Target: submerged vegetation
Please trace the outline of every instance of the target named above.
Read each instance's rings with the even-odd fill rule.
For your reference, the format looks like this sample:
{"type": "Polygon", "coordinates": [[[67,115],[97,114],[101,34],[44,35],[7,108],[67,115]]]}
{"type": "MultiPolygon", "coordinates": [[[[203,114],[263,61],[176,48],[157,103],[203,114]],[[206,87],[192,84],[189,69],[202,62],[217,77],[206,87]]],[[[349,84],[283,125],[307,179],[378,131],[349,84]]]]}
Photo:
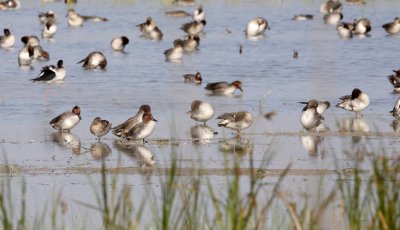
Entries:
{"type": "MultiPolygon", "coordinates": [[[[145,187],[144,197],[139,197],[135,190],[125,185],[121,174],[114,170],[110,171],[103,160],[99,183],[95,183],[89,178],[97,204],[90,204],[81,200],[73,201],[83,208],[97,212],[101,221],[97,229],[265,229],[269,228],[278,229],[282,228],[289,229],[400,229],[400,206],[399,191],[400,159],[390,158],[384,154],[374,155],[371,159],[372,171],[361,170],[356,164],[351,170],[337,170],[334,186],[327,191],[322,175],[319,187],[324,191],[319,194],[310,194],[319,198],[317,204],[309,205],[306,195],[303,200],[293,199],[284,188],[290,173],[290,164],[279,175],[272,178],[266,174],[271,159],[265,159],[263,164],[255,166],[250,152],[249,157],[249,173],[242,173],[241,156],[226,155],[225,170],[227,175],[218,177],[205,175],[198,169],[194,169],[190,175],[183,175],[179,173],[178,155],[173,154],[172,160],[164,176],[159,176],[159,187],[149,182],[145,187]]],[[[87,227],[87,219],[80,223],[66,223],[65,218],[69,205],[62,199],[62,193],[58,192],[53,200],[42,206],[40,214],[33,213],[26,208],[27,199],[34,199],[34,197],[27,195],[28,191],[23,177],[15,176],[8,171],[4,177],[0,187],[0,207],[1,229],[63,229],[70,225],[78,229],[87,227]],[[11,180],[20,180],[21,189],[16,189],[11,184],[11,180]]]]}

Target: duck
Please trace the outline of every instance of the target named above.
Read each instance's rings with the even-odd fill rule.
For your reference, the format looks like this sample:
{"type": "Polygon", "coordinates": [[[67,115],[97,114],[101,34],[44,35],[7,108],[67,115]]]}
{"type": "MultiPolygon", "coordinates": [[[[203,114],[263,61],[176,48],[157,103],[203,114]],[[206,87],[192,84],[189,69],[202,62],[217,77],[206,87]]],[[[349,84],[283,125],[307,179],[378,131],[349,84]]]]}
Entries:
{"type": "Polygon", "coordinates": [[[174,47],[164,51],[164,55],[165,55],[167,61],[176,60],[180,60],[183,55],[182,39],[177,39],[172,43],[174,43],[174,47]]]}
{"type": "Polygon", "coordinates": [[[42,34],[41,32],[43,38],[52,38],[57,31],[57,26],[54,21],[49,20],[49,21],[46,22],[42,30],[42,34]]]}
{"type": "Polygon", "coordinates": [[[340,37],[343,38],[352,38],[353,36],[353,32],[355,28],[355,27],[354,23],[350,23],[342,22],[338,24],[336,28],[338,31],[340,37]]]}
{"type": "Polygon", "coordinates": [[[358,117],[359,112],[360,112],[367,108],[370,102],[369,97],[368,95],[357,88],[353,89],[353,90],[351,95],[347,95],[340,97],[341,102],[340,102],[336,105],[337,107],[345,109],[345,110],[352,111],[356,113],[356,117],[358,117]]]}
{"type": "Polygon", "coordinates": [[[354,22],[355,27],[354,32],[355,34],[360,35],[367,35],[371,30],[371,23],[369,19],[365,18],[360,18],[362,19],[355,19],[354,22]]]}
{"type": "Polygon", "coordinates": [[[4,36],[0,36],[0,47],[3,48],[9,48],[13,46],[15,42],[15,38],[13,34],[11,33],[9,29],[6,28],[2,31],[4,31],[4,36]]]}
{"type": "Polygon", "coordinates": [[[68,111],[61,114],[56,117],[49,122],[49,123],[54,129],[59,130],[63,133],[65,129],[68,132],[73,128],[79,123],[81,119],[80,115],[81,111],[79,106],[74,106],[71,112],[68,111]]]}
{"type": "Polygon", "coordinates": [[[39,45],[40,45],[40,41],[38,37],[33,35],[29,35],[21,37],[21,42],[25,44],[25,45],[29,45],[33,47],[39,45]]]}
{"type": "MultiPolygon", "coordinates": [[[[316,107],[317,112],[321,115],[330,107],[330,102],[328,101],[317,101],[317,109],[316,107]]],[[[298,102],[301,104],[309,104],[310,102],[310,101],[308,102],[298,102]]]]}
{"type": "Polygon", "coordinates": [[[317,110],[317,106],[318,108],[319,104],[317,100],[310,100],[303,109],[302,111],[301,118],[300,120],[302,125],[306,130],[310,130],[318,127],[322,122],[323,118],[321,114],[317,110]]]}
{"type": "Polygon", "coordinates": [[[49,53],[43,49],[40,45],[39,37],[32,35],[28,36],[23,36],[21,39],[21,41],[26,45],[24,46],[30,45],[34,50],[34,54],[33,58],[37,60],[41,59],[45,60],[49,60],[49,53]]]}
{"type": "Polygon", "coordinates": [[[79,14],[74,11],[74,9],[69,9],[67,13],[68,21],[68,25],[72,27],[79,27],[83,26],[84,20],[84,18],[79,15],[79,14]]]}
{"type": "Polygon", "coordinates": [[[246,35],[250,37],[260,36],[263,35],[266,29],[270,29],[268,25],[268,23],[266,19],[261,17],[257,17],[249,21],[247,27],[245,31],[246,35]]]}
{"type": "Polygon", "coordinates": [[[190,35],[198,35],[203,32],[204,28],[204,27],[206,24],[206,20],[203,20],[199,21],[192,21],[184,24],[179,28],[185,32],[190,35]]]}
{"type": "Polygon", "coordinates": [[[145,104],[143,105],[141,105],[138,111],[135,116],[131,117],[127,120],[121,124],[113,128],[112,129],[112,133],[117,136],[120,137],[125,136],[129,130],[133,128],[134,126],[142,121],[143,114],[147,112],[151,112],[151,109],[149,105],[145,104]]]}
{"type": "Polygon", "coordinates": [[[129,42],[129,39],[125,36],[120,36],[122,37],[117,37],[112,39],[110,44],[112,48],[114,51],[123,52],[125,47],[129,42]]]}
{"type": "Polygon", "coordinates": [[[396,102],[392,110],[393,111],[388,112],[396,119],[400,119],[400,97],[396,102]]]}
{"type": "Polygon", "coordinates": [[[202,82],[202,77],[200,72],[198,72],[194,74],[187,74],[183,75],[184,81],[186,83],[190,83],[201,84],[202,82]]]}
{"type": "Polygon", "coordinates": [[[226,81],[212,83],[208,83],[205,88],[207,90],[211,91],[212,94],[231,94],[237,89],[238,89],[243,92],[242,86],[242,82],[238,80],[236,80],[231,83],[225,82],[226,81]]]}
{"type": "Polygon", "coordinates": [[[205,15],[202,5],[200,5],[193,13],[192,18],[195,21],[201,22],[199,21],[205,20],[205,15]]]}
{"type": "Polygon", "coordinates": [[[82,63],[84,64],[81,66],[87,69],[94,69],[98,68],[105,69],[107,65],[107,60],[103,54],[104,53],[97,51],[93,51],[95,52],[91,52],[88,56],[77,63],[77,64],[82,63]]]}
{"type": "Polygon", "coordinates": [[[55,76],[55,81],[63,81],[65,79],[66,75],[66,71],[63,64],[64,64],[63,60],[58,60],[57,65],[55,69],[56,77],[55,76]]]}
{"type": "Polygon", "coordinates": [[[74,27],[78,27],[83,26],[84,21],[89,21],[100,22],[104,22],[109,21],[107,18],[95,16],[86,16],[78,14],[74,9],[69,9],[67,13],[68,21],[68,25],[74,27]]]}
{"type": "Polygon", "coordinates": [[[50,21],[55,22],[56,20],[56,15],[54,11],[50,10],[45,13],[40,13],[38,14],[39,20],[41,24],[45,24],[50,21]]]}
{"type": "Polygon", "coordinates": [[[392,34],[396,34],[400,32],[400,18],[398,17],[397,17],[392,21],[394,22],[387,23],[381,26],[384,28],[387,33],[392,34]]]}
{"type": "Polygon", "coordinates": [[[163,34],[161,30],[156,26],[156,27],[144,36],[147,38],[153,40],[162,40],[163,34]]]}
{"type": "Polygon", "coordinates": [[[323,18],[326,25],[327,24],[336,25],[339,21],[343,19],[343,14],[339,12],[331,12],[333,13],[329,13],[323,16],[325,17],[323,18]]]}
{"type": "Polygon", "coordinates": [[[191,117],[189,118],[191,118],[196,121],[203,122],[206,124],[206,121],[210,120],[214,115],[214,109],[212,105],[206,102],[205,102],[198,100],[194,100],[191,104],[191,110],[186,113],[191,117]]]}
{"type": "Polygon", "coordinates": [[[34,59],[39,60],[39,59],[44,60],[49,60],[50,56],[49,58],[49,53],[43,49],[40,45],[35,45],[37,46],[33,46],[34,52],[34,59]]]}
{"type": "Polygon", "coordinates": [[[389,82],[393,85],[394,89],[392,90],[395,92],[400,92],[400,78],[399,74],[397,74],[395,70],[392,70],[396,73],[389,76],[388,77],[389,82]]]}
{"type": "Polygon", "coordinates": [[[342,8],[342,3],[338,0],[328,0],[328,1],[322,4],[321,4],[320,8],[320,12],[324,14],[332,13],[336,13],[341,12],[342,8]]]}
{"type": "Polygon", "coordinates": [[[292,20],[297,21],[301,21],[312,20],[314,16],[311,14],[300,14],[298,15],[294,15],[292,19],[292,20]]]}
{"type": "Polygon", "coordinates": [[[182,41],[183,50],[186,52],[191,52],[195,51],[198,47],[200,43],[200,39],[198,35],[188,35],[186,39],[182,41]]]}
{"type": "Polygon", "coordinates": [[[28,45],[26,45],[19,51],[18,58],[18,62],[20,66],[30,66],[34,57],[34,50],[32,46],[28,45]]]}
{"type": "Polygon", "coordinates": [[[237,132],[237,136],[240,136],[241,129],[242,130],[246,129],[251,126],[254,120],[254,119],[251,113],[245,111],[241,111],[237,112],[225,113],[216,118],[222,120],[218,122],[218,126],[234,130],[237,132]]]}
{"type": "Polygon", "coordinates": [[[100,117],[95,117],[90,126],[90,132],[95,136],[97,136],[99,141],[100,141],[100,137],[101,137],[107,134],[111,129],[112,125],[109,121],[101,119],[100,117]]]}
{"type": "Polygon", "coordinates": [[[191,6],[195,4],[195,0],[173,0],[173,3],[179,6],[191,6]]]}
{"type": "Polygon", "coordinates": [[[0,2],[0,10],[15,10],[19,9],[21,5],[19,1],[20,0],[7,0],[0,2]]]}
{"type": "Polygon", "coordinates": [[[150,33],[156,26],[157,28],[157,25],[153,18],[150,16],[148,17],[147,17],[146,21],[143,23],[137,25],[135,26],[139,28],[139,29],[144,35],[150,33]]]}
{"type": "Polygon", "coordinates": [[[165,12],[166,15],[172,17],[187,17],[192,15],[187,12],[182,10],[175,10],[173,11],[169,11],[165,12]]]}
{"type": "Polygon", "coordinates": [[[155,127],[157,120],[153,118],[152,113],[150,112],[145,112],[142,117],[142,122],[140,122],[133,127],[126,133],[122,137],[129,140],[138,140],[142,139],[144,144],[145,142],[145,138],[146,138],[151,135],[155,128],[155,127]]]}

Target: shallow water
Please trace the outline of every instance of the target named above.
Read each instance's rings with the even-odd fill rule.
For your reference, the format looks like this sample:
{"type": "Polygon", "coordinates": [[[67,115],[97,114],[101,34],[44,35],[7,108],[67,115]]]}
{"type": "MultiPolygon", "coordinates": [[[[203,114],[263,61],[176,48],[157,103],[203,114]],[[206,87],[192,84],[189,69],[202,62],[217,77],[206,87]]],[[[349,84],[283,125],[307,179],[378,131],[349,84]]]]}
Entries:
{"type": "MultiPolygon", "coordinates": [[[[344,5],[344,21],[351,21],[355,18],[368,17],[372,23],[371,36],[346,40],[340,39],[334,26],[324,24],[319,9],[320,1],[202,1],[206,14],[207,23],[198,52],[185,55],[179,64],[164,61],[163,51],[171,47],[173,40],[185,36],[179,27],[191,18],[176,18],[165,16],[164,11],[180,9],[192,12],[196,7],[178,7],[165,2],[149,1],[82,1],[74,7],[80,14],[105,16],[111,21],[103,23],[88,22],[81,28],[68,28],[65,16],[67,6],[62,3],[42,3],[38,1],[22,1],[21,10],[0,12],[0,25],[11,29],[17,40],[12,50],[0,50],[0,123],[0,143],[9,163],[18,167],[35,193],[50,192],[61,187],[66,198],[73,200],[89,187],[86,176],[92,168],[99,169],[103,153],[108,165],[136,168],[144,165],[155,168],[169,168],[171,161],[171,152],[178,152],[180,168],[201,167],[213,169],[215,173],[224,168],[226,156],[232,158],[241,154],[243,168],[248,167],[249,153],[253,154],[256,164],[261,164],[266,156],[274,156],[268,169],[282,170],[290,163],[293,170],[337,169],[336,161],[340,168],[351,168],[359,159],[363,168],[370,169],[369,158],[373,152],[384,149],[387,154],[395,153],[398,145],[398,135],[391,125],[393,120],[388,113],[399,96],[392,93],[392,87],[385,77],[398,67],[398,48],[400,36],[388,36],[380,26],[396,17],[400,2],[393,1],[373,2],[360,6],[344,5]],[[154,132],[145,147],[118,147],[118,138],[110,134],[102,139],[103,145],[99,145],[89,131],[89,126],[94,117],[99,116],[117,125],[136,113],[141,104],[149,104],[158,123],[154,132]],[[198,143],[192,142],[191,131],[197,124],[185,114],[194,98],[213,103],[217,114],[240,110],[250,111],[256,118],[252,127],[245,131],[244,141],[237,140],[231,131],[219,128],[215,119],[208,121],[208,126],[219,134],[212,139],[198,143]],[[54,10],[58,17],[58,32],[52,41],[41,40],[41,46],[50,53],[51,60],[47,62],[36,62],[29,71],[18,68],[17,56],[22,44],[18,39],[24,35],[41,35],[36,13],[54,10]],[[330,101],[332,106],[324,115],[324,124],[331,130],[318,137],[304,132],[299,121],[302,105],[296,102],[314,99],[330,101]],[[354,119],[354,114],[334,107],[340,96],[349,94],[356,86],[370,95],[371,103],[361,119],[354,119]],[[67,72],[65,82],[51,85],[48,103],[44,99],[47,84],[33,84],[28,80],[37,76],[42,66],[55,63],[63,58],[67,72]],[[54,117],[76,105],[81,107],[82,122],[68,134],[58,134],[48,123],[54,117]],[[244,93],[236,97],[210,97],[204,89],[206,82],[242,80],[244,93]],[[257,16],[264,16],[271,26],[265,37],[256,41],[245,38],[243,31],[248,21],[257,16]],[[75,64],[95,49],[103,52],[108,60],[107,71],[88,71],[75,64]],[[143,39],[135,25],[143,22],[151,15],[165,35],[162,41],[156,42],[143,39]],[[126,47],[126,53],[113,52],[109,44],[112,38],[121,35],[129,36],[130,42],[126,47]],[[202,72],[203,85],[184,84],[182,74],[202,72]],[[314,13],[314,20],[301,22],[290,20],[293,14],[314,13]],[[278,114],[267,121],[262,115],[271,110],[278,114]],[[293,50],[299,50],[299,59],[293,59],[293,50]],[[239,45],[243,45],[243,53],[239,54],[239,45]],[[346,154],[344,149],[356,154],[346,154]],[[306,149],[303,145],[312,146],[306,149]]],[[[130,172],[128,176],[130,183],[140,186],[143,182],[138,173],[130,172]]],[[[299,181],[295,174],[289,177],[299,181]]],[[[297,188],[295,183],[287,187],[297,188]]],[[[316,184],[317,179],[308,181],[316,184]]]]}

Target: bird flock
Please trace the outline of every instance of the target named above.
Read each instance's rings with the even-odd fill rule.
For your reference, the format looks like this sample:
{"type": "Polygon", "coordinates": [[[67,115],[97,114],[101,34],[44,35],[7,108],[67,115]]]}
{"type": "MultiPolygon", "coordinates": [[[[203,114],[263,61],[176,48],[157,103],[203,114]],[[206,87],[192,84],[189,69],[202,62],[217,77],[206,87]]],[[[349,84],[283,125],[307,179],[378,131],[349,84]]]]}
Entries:
{"type": "MultiPolygon", "coordinates": [[[[90,126],[90,132],[99,139],[111,131],[115,136],[128,140],[144,140],[154,131],[157,121],[153,116],[149,105],[140,105],[138,112],[121,124],[114,126],[108,121],[96,116],[90,126]]],[[[165,60],[169,62],[180,61],[186,52],[195,53],[200,45],[200,39],[207,25],[204,8],[200,4],[192,14],[181,10],[165,12],[166,16],[173,17],[185,17],[192,16],[192,21],[184,24],[179,28],[187,34],[184,38],[178,38],[173,41],[173,47],[164,51],[165,60]]],[[[354,36],[368,36],[372,28],[370,20],[366,18],[356,19],[352,22],[343,22],[343,4],[338,0],[329,0],[320,6],[320,12],[324,14],[323,19],[325,23],[335,25],[340,37],[348,40],[354,36]]],[[[313,99],[306,102],[299,102],[306,105],[301,112],[300,121],[305,130],[323,130],[321,126],[324,119],[322,115],[330,106],[330,102],[313,99]]],[[[33,60],[39,60],[46,61],[50,59],[50,54],[40,46],[40,39],[34,35],[25,35],[20,40],[24,45],[18,54],[18,62],[20,66],[31,66],[33,60]]],[[[253,114],[246,111],[224,113],[218,116],[218,126],[234,130],[239,137],[242,131],[251,126],[254,120],[253,114]]],[[[336,107],[355,112],[356,117],[360,117],[360,112],[366,109],[370,102],[369,96],[359,88],[355,88],[349,95],[342,96],[336,107]]],[[[79,106],[74,106],[71,111],[66,111],[53,119],[48,123],[55,129],[68,132],[81,121],[81,110],[79,106]]],[[[32,79],[32,82],[45,82],[49,84],[55,81],[64,81],[66,76],[63,60],[59,60],[56,65],[50,65],[44,66],[38,76],[32,79]]],[[[191,104],[190,109],[187,113],[189,117],[198,122],[206,122],[214,117],[215,112],[214,108],[209,102],[194,100],[191,104]]],[[[243,91],[243,84],[241,80],[236,80],[231,83],[224,81],[209,83],[204,88],[212,95],[217,95],[221,96],[234,94],[237,90],[243,91]]],[[[57,16],[53,10],[45,13],[38,13],[39,21],[42,25],[41,35],[43,39],[53,38],[57,31],[57,16]]],[[[265,36],[265,32],[270,29],[268,22],[264,17],[255,17],[247,23],[247,27],[243,31],[246,37],[253,39],[265,36]]],[[[146,21],[135,26],[140,30],[143,38],[151,40],[162,40],[164,34],[150,15],[146,21]]],[[[108,63],[104,53],[94,50],[76,64],[83,63],[82,67],[86,69],[106,69],[108,63]]],[[[81,27],[87,22],[106,22],[110,20],[103,17],[82,15],[71,8],[67,12],[67,22],[70,27],[81,27]]],[[[4,35],[0,37],[0,47],[5,49],[13,46],[16,41],[11,28],[4,28],[4,35]]],[[[124,52],[125,46],[129,44],[129,38],[125,36],[112,38],[110,45],[113,50],[119,52],[124,52]]],[[[389,34],[396,34],[400,32],[400,18],[395,17],[393,21],[382,25],[383,29],[389,34]]],[[[17,10],[22,6],[18,0],[6,0],[0,3],[0,10],[17,10]]],[[[203,79],[200,72],[183,75],[183,81],[187,83],[201,84],[203,79]]],[[[395,91],[400,92],[400,70],[394,70],[394,75],[387,76],[395,91]]],[[[291,19],[297,21],[313,20],[315,16],[308,14],[298,14],[291,19]]],[[[400,98],[390,112],[396,119],[400,117],[400,98]]],[[[176,0],[175,4],[194,4],[194,0],[176,0]]],[[[366,4],[361,0],[346,0],[352,3],[366,4]]],[[[294,51],[293,57],[298,58],[298,51],[294,51]]],[[[242,45],[238,52],[242,53],[242,45]]]]}

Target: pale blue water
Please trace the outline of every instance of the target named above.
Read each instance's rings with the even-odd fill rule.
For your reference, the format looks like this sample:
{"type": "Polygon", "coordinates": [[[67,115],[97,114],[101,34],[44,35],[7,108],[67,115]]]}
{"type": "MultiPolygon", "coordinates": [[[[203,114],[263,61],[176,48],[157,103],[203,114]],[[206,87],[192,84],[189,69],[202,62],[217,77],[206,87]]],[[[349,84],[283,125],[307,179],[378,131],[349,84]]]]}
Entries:
{"type": "MultiPolygon", "coordinates": [[[[150,104],[155,118],[159,121],[151,139],[175,139],[179,144],[175,149],[180,157],[178,161],[182,167],[199,166],[219,169],[224,166],[225,155],[221,152],[221,141],[234,136],[231,131],[218,128],[215,118],[206,123],[220,134],[206,144],[191,143],[190,128],[197,124],[184,113],[190,109],[191,100],[198,99],[208,101],[216,107],[216,114],[240,110],[250,111],[256,117],[255,124],[245,132],[251,146],[243,157],[243,167],[248,167],[248,153],[253,153],[255,161],[261,164],[265,152],[272,148],[275,155],[270,167],[274,169],[281,169],[292,163],[292,169],[335,169],[334,158],[339,159],[342,168],[354,165],[354,157],[341,153],[345,150],[357,151],[360,147],[350,136],[338,137],[336,131],[340,130],[336,123],[352,121],[353,114],[334,107],[339,97],[350,93],[356,86],[370,95],[371,103],[360,123],[369,127],[363,130],[372,132],[372,136],[360,139],[361,143],[367,143],[363,167],[369,168],[368,153],[375,151],[383,146],[387,154],[392,154],[399,144],[391,125],[393,118],[388,114],[399,96],[392,93],[392,87],[385,77],[399,67],[398,50],[400,35],[388,36],[380,26],[398,16],[400,1],[374,1],[362,6],[344,5],[344,21],[351,21],[355,18],[368,17],[372,23],[371,36],[364,38],[355,37],[349,40],[340,39],[334,26],[324,24],[319,9],[320,1],[203,1],[207,22],[205,33],[201,37],[199,51],[184,56],[181,63],[166,63],[162,51],[172,47],[173,40],[185,36],[179,27],[192,18],[175,18],[166,16],[164,11],[182,9],[192,13],[196,6],[178,7],[155,1],[103,1],[80,1],[75,8],[78,13],[108,17],[111,21],[103,23],[87,22],[80,28],[69,28],[65,16],[68,7],[62,3],[42,3],[38,1],[23,1],[20,11],[0,11],[0,28],[9,28],[16,37],[16,44],[12,50],[0,50],[0,138],[9,163],[30,169],[48,168],[65,175],[70,167],[99,167],[100,161],[93,159],[88,149],[96,142],[89,130],[89,126],[94,117],[99,116],[117,125],[136,113],[141,104],[150,104]],[[37,12],[44,12],[51,9],[58,15],[58,31],[53,41],[41,40],[41,46],[50,53],[51,61],[34,63],[32,70],[22,70],[18,67],[17,56],[22,44],[19,38],[24,35],[41,35],[37,12]],[[321,139],[317,152],[307,151],[302,145],[300,115],[303,106],[296,102],[314,99],[330,101],[332,106],[325,114],[325,123],[333,132],[321,139]],[[48,123],[54,117],[78,104],[82,111],[82,121],[72,131],[72,138],[84,148],[77,156],[68,144],[63,146],[53,141],[55,132],[48,123]],[[47,84],[33,84],[28,80],[37,76],[42,66],[55,63],[63,58],[67,72],[64,84],[52,84],[47,106],[44,99],[47,84]],[[208,82],[242,80],[244,92],[241,97],[208,97],[204,85],[208,82]],[[271,28],[263,39],[256,41],[246,40],[243,31],[248,21],[257,16],[264,16],[268,21],[271,28]],[[76,63],[95,50],[103,52],[108,60],[107,71],[86,71],[76,63]],[[135,25],[144,22],[148,16],[152,16],[164,34],[163,40],[158,42],[143,39],[135,25]],[[130,40],[125,54],[113,52],[109,44],[112,37],[126,35],[130,40]],[[202,72],[203,85],[184,84],[182,74],[202,72]],[[314,13],[314,21],[291,21],[292,15],[301,13],[314,13]],[[277,115],[270,121],[263,118],[262,112],[275,111],[277,115]],[[292,59],[293,50],[299,50],[299,59],[292,59]],[[262,103],[263,111],[259,110],[260,99],[267,94],[262,103]],[[381,137],[374,134],[379,131],[384,132],[387,137],[381,137]],[[243,45],[243,53],[239,54],[239,45],[243,45]]],[[[50,174],[31,178],[33,190],[50,190],[54,187],[64,187],[68,198],[74,199],[76,194],[70,191],[87,189],[86,177],[81,175],[70,175],[65,178],[50,174]],[[51,185],[49,189],[39,186],[42,177],[51,185]],[[71,188],[63,186],[67,182],[71,188]]],[[[106,158],[108,165],[115,165],[120,157],[122,166],[137,167],[143,163],[139,157],[132,158],[115,148],[114,141],[119,139],[108,133],[103,142],[113,151],[106,158]]],[[[155,167],[168,167],[171,161],[171,146],[150,141],[145,147],[154,155],[155,167]]],[[[131,175],[132,184],[141,182],[139,175],[131,175]]]]}

